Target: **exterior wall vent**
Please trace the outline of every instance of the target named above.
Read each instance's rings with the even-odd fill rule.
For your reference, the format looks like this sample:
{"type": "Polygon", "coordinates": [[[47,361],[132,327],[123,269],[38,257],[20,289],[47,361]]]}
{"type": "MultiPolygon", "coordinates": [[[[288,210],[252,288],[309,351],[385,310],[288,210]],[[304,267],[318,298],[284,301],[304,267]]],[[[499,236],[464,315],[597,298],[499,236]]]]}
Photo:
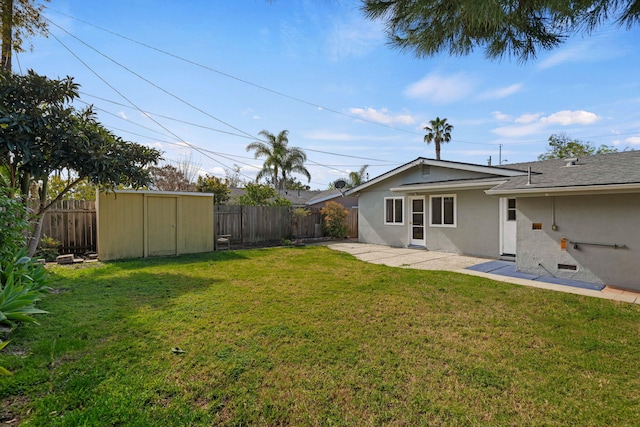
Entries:
{"type": "Polygon", "coordinates": [[[422,175],[423,177],[429,175],[430,175],[430,165],[424,164],[422,164],[422,175]]]}
{"type": "Polygon", "coordinates": [[[576,265],[566,264],[558,264],[557,268],[559,269],[557,270],[566,270],[577,271],[577,267],[576,265]]]}

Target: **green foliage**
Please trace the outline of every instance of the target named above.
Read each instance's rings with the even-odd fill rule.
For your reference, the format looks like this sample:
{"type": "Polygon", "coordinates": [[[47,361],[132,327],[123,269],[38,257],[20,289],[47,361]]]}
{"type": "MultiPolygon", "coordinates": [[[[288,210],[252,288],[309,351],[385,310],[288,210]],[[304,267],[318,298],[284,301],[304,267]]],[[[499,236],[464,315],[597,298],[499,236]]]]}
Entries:
{"type": "Polygon", "coordinates": [[[4,262],[0,274],[0,324],[5,324],[13,327],[18,322],[28,322],[37,323],[32,314],[47,313],[35,307],[35,303],[39,300],[45,289],[46,276],[43,267],[34,263],[31,258],[25,256],[26,252],[24,250],[15,255],[10,262],[4,262]]]}
{"type": "Polygon", "coordinates": [[[307,159],[306,153],[301,148],[288,146],[288,130],[283,130],[277,135],[272,134],[265,129],[258,134],[264,137],[267,141],[256,141],[250,144],[246,148],[247,151],[254,151],[255,158],[265,158],[262,170],[257,173],[256,180],[264,178],[278,189],[286,189],[292,172],[303,174],[310,181],[311,177],[309,172],[303,164],[307,159]]]}
{"type": "Polygon", "coordinates": [[[561,0],[546,0],[524,1],[500,0],[494,1],[460,0],[454,2],[450,0],[364,0],[362,7],[367,17],[384,21],[391,45],[400,49],[412,51],[419,57],[447,53],[451,55],[468,55],[477,48],[484,47],[485,55],[491,59],[498,59],[504,56],[514,56],[523,62],[535,58],[538,50],[549,50],[558,46],[565,41],[570,34],[585,31],[589,32],[610,21],[631,27],[640,23],[640,9],[637,0],[589,0],[583,1],[561,0]]]}
{"type": "Polygon", "coordinates": [[[58,175],[53,175],[48,178],[47,200],[52,200],[58,197],[58,195],[63,194],[64,195],[58,199],[63,200],[80,200],[95,201],[96,197],[96,186],[88,181],[87,179],[83,179],[75,184],[72,188],[65,192],[62,192],[77,178],[72,178],[72,177],[65,179],[58,175]]]}
{"type": "Polygon", "coordinates": [[[347,181],[347,187],[352,188],[356,187],[366,182],[368,175],[366,171],[369,165],[364,165],[357,171],[353,171],[349,173],[349,178],[347,181]]]}
{"type": "Polygon", "coordinates": [[[0,266],[4,260],[10,259],[16,252],[25,247],[25,236],[24,234],[28,227],[28,223],[25,219],[25,209],[20,199],[9,195],[9,190],[5,188],[0,188],[0,266]]]}
{"type": "Polygon", "coordinates": [[[322,426],[387,426],[634,426],[638,424],[638,363],[640,306],[505,283],[457,273],[391,267],[362,262],[351,255],[319,246],[299,248],[270,248],[86,265],[76,268],[52,266],[55,287],[67,290],[46,298],[47,310],[55,314],[55,321],[20,328],[0,356],[0,364],[15,373],[0,379],[0,419],[19,418],[15,424],[34,426],[322,426]],[[17,342],[27,357],[7,352],[17,342]],[[178,356],[172,352],[174,347],[186,351],[178,356]]]}
{"type": "Polygon", "coordinates": [[[561,159],[590,156],[588,155],[613,153],[618,151],[614,146],[601,145],[600,147],[596,147],[590,142],[586,142],[571,138],[565,134],[554,134],[549,137],[549,146],[546,151],[546,152],[538,156],[538,160],[561,159]]]}
{"type": "MultiPolygon", "coordinates": [[[[12,375],[12,373],[5,368],[1,366],[0,367],[0,376],[5,376],[12,375]]],[[[0,340],[0,351],[6,347],[9,343],[9,341],[4,341],[0,340]]]]}
{"type": "Polygon", "coordinates": [[[304,219],[311,214],[310,210],[301,207],[297,207],[291,212],[291,216],[292,228],[294,231],[294,236],[299,236],[299,227],[304,219]]]}
{"type": "Polygon", "coordinates": [[[430,126],[425,126],[424,129],[427,133],[424,137],[424,142],[429,143],[434,142],[436,154],[436,159],[440,161],[441,143],[449,143],[451,139],[451,133],[453,130],[453,126],[447,122],[447,118],[441,119],[437,116],[435,120],[429,120],[430,126]]]}
{"type": "Polygon", "coordinates": [[[196,185],[197,191],[207,193],[214,193],[214,204],[218,205],[222,205],[230,200],[229,180],[220,178],[206,174],[205,177],[199,176],[196,185]]]}
{"type": "Polygon", "coordinates": [[[34,258],[39,259],[44,259],[49,262],[50,261],[55,261],[58,255],[60,255],[58,249],[61,244],[62,243],[48,236],[43,236],[40,240],[38,247],[35,253],[34,258]]]}
{"type": "MultiPolygon", "coordinates": [[[[23,195],[28,194],[32,181],[42,182],[38,189],[38,206],[35,212],[35,223],[50,208],[55,199],[47,203],[49,177],[55,172],[65,170],[76,177],[67,184],[55,198],[61,198],[75,186],[83,180],[106,189],[113,189],[124,186],[137,188],[148,184],[150,178],[147,166],[158,162],[161,154],[158,150],[139,144],[128,142],[110,132],[98,121],[91,107],[81,111],[75,110],[71,103],[79,96],[79,85],[70,77],[56,80],[41,76],[30,70],[24,75],[18,75],[7,72],[0,72],[0,157],[8,167],[10,189],[14,192],[20,190],[23,195]]],[[[34,253],[39,239],[40,227],[36,226],[29,248],[30,254],[34,253]]]]}
{"type": "Polygon", "coordinates": [[[325,235],[336,238],[348,237],[348,229],[346,224],[346,220],[348,213],[344,206],[336,202],[330,201],[320,211],[323,217],[323,228],[325,235]]]}
{"type": "Polygon", "coordinates": [[[245,192],[242,196],[238,197],[237,201],[239,205],[252,206],[291,206],[291,202],[287,199],[279,195],[275,189],[265,184],[253,183],[247,183],[244,188],[245,192]]]}

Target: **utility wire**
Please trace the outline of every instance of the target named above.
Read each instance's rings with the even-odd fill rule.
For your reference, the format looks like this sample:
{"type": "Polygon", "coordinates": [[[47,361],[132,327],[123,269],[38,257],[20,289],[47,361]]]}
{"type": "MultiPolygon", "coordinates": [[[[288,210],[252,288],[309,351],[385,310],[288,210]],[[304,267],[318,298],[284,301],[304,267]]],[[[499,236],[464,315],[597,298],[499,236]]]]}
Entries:
{"type": "MultiPolygon", "coordinates": [[[[258,138],[216,117],[196,106],[190,103],[174,94],[159,86],[122,64],[80,39],[52,21],[48,19],[46,20],[56,27],[92,50],[122,68],[159,90],[201,113],[253,139],[258,139],[258,138]]],[[[137,109],[142,112],[138,107],[137,109]]]]}
{"type": "MultiPolygon", "coordinates": [[[[144,113],[142,109],[106,80],[77,55],[54,34],[50,32],[50,35],[68,51],[91,72],[104,83],[115,92],[128,102],[136,109],[140,112],[144,113]]],[[[204,156],[210,159],[228,169],[228,166],[205,153],[201,150],[189,143],[167,128],[159,122],[151,117],[147,116],[151,120],[160,127],[177,139],[193,149],[199,152],[204,156]]],[[[240,175],[252,180],[252,178],[243,174],[240,175]]]]}

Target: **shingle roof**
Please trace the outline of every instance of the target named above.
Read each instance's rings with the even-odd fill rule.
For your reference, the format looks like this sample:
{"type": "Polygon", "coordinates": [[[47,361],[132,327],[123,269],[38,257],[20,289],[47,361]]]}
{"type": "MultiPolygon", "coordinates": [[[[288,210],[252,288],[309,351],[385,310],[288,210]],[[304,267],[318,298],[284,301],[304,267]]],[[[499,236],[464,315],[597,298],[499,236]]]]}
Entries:
{"type": "Polygon", "coordinates": [[[604,186],[626,184],[640,184],[640,151],[623,151],[625,152],[595,155],[578,158],[574,165],[566,166],[569,162],[565,160],[551,160],[513,164],[509,165],[510,168],[527,171],[530,166],[532,171],[531,183],[528,184],[528,175],[511,177],[503,183],[495,187],[491,191],[523,190],[560,188],[569,187],[604,186]]]}

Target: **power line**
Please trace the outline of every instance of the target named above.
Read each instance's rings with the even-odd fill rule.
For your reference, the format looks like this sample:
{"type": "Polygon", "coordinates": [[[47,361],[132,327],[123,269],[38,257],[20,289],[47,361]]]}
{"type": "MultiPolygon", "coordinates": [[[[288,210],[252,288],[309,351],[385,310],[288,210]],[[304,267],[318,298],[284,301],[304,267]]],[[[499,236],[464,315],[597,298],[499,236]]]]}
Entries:
{"type": "MultiPolygon", "coordinates": [[[[52,37],[74,56],[81,63],[98,78],[110,88],[133,106],[134,108],[143,113],[142,109],[107,81],[69,48],[54,34],[51,33],[52,37]]],[[[226,168],[229,167],[218,160],[206,154],[202,151],[178,136],[156,120],[149,116],[150,120],[180,141],[199,152],[203,155],[226,168]]],[[[240,174],[250,179],[253,179],[243,174],[240,174]]]]}
{"type": "Polygon", "coordinates": [[[352,115],[293,96],[284,93],[249,81],[225,72],[221,71],[156,47],[123,35],[75,17],[54,9],[50,9],[60,14],[120,38],[171,57],[214,73],[274,94],[312,107],[330,112],[339,115],[389,129],[415,135],[423,135],[420,133],[398,128],[357,116],[352,115]]]}

